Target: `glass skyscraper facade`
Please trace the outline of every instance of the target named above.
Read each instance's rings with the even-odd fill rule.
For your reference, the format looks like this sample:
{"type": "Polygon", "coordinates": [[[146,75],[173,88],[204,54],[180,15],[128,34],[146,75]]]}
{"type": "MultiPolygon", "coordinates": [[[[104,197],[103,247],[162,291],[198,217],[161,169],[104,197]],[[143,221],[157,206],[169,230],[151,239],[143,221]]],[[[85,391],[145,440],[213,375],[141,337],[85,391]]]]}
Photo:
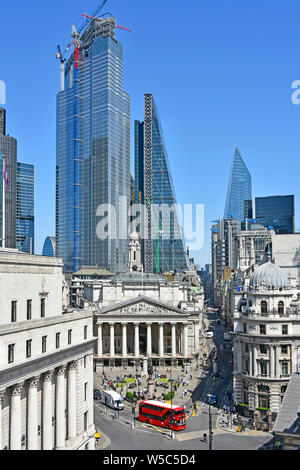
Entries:
{"type": "Polygon", "coordinates": [[[72,54],[65,67],[65,80],[66,88],[57,95],[57,143],[56,192],[57,196],[56,207],[56,255],[63,258],[66,271],[73,271],[74,259],[74,185],[78,185],[79,195],[79,268],[84,265],[98,265],[114,272],[126,271],[128,261],[128,212],[130,200],[130,98],[123,88],[123,48],[121,43],[115,39],[115,20],[111,18],[93,20],[80,38],[78,93],[79,101],[79,116],[74,116],[75,89],[74,84],[74,58],[72,54]],[[109,235],[106,239],[100,239],[96,234],[97,224],[102,220],[98,207],[108,203],[115,209],[116,219],[115,233],[108,227],[109,235]],[[79,182],[74,182],[74,138],[79,142],[79,182]],[[75,118],[79,121],[79,136],[75,135],[75,118]],[[123,197],[122,204],[119,197],[123,197]]]}
{"type": "Polygon", "coordinates": [[[266,227],[272,226],[276,233],[282,234],[295,233],[295,200],[294,195],[286,195],[280,196],[255,197],[255,210],[257,222],[266,227]]]}
{"type": "Polygon", "coordinates": [[[46,237],[43,248],[42,253],[43,256],[54,257],[56,256],[55,252],[55,248],[56,244],[55,237],[47,236],[49,237],[46,237]]]}
{"type": "Polygon", "coordinates": [[[5,155],[5,165],[9,181],[9,185],[5,185],[5,247],[10,248],[16,248],[16,176],[17,154],[17,140],[10,136],[4,135],[0,136],[0,213],[0,246],[2,246],[2,232],[3,210],[3,187],[2,183],[3,179],[3,164],[2,155],[5,155]]]}
{"type": "Polygon", "coordinates": [[[141,229],[143,233],[143,258],[145,271],[159,273],[176,270],[181,271],[188,268],[188,258],[184,250],[183,238],[176,211],[170,211],[169,208],[173,207],[176,203],[175,193],[165,145],[157,107],[151,94],[144,94],[144,122],[135,121],[135,192],[139,199],[147,207],[147,223],[141,229]]]}
{"type": "Polygon", "coordinates": [[[225,208],[224,219],[237,219],[243,222],[249,215],[249,211],[246,209],[251,207],[252,203],[252,181],[250,173],[243,160],[240,150],[235,146],[228,190],[226,204],[225,208]]]}
{"type": "Polygon", "coordinates": [[[34,171],[34,165],[25,163],[17,162],[16,187],[17,190],[16,195],[16,248],[20,249],[20,251],[34,254],[34,182],[35,178],[34,171]]]}

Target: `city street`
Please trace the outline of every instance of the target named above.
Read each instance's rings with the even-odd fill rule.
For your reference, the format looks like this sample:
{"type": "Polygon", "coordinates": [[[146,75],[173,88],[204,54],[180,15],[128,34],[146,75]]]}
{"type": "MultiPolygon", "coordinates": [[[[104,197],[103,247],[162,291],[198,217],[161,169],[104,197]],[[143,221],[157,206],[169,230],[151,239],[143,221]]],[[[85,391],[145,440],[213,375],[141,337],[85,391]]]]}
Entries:
{"type": "Polygon", "coordinates": [[[255,450],[271,439],[270,434],[252,431],[246,434],[223,431],[217,424],[217,419],[223,404],[230,404],[226,391],[232,393],[231,378],[232,371],[231,356],[232,344],[229,342],[222,351],[224,329],[223,324],[217,323],[217,312],[209,312],[206,319],[207,329],[214,332],[213,338],[207,340],[208,351],[211,352],[215,347],[218,353],[218,365],[219,377],[213,378],[211,361],[200,382],[191,396],[200,403],[196,416],[191,416],[192,404],[192,397],[186,405],[187,417],[187,425],[186,430],[175,433],[175,438],[170,440],[169,431],[140,423],[137,418],[138,408],[136,410],[135,429],[133,429],[133,419],[132,406],[125,401],[125,409],[120,411],[120,419],[113,419],[113,410],[108,407],[106,415],[104,404],[100,401],[95,401],[95,422],[97,429],[101,430],[110,439],[110,443],[105,449],[110,450],[156,450],[208,450],[208,443],[202,441],[203,433],[208,434],[209,407],[207,403],[207,393],[215,394],[217,398],[217,406],[211,406],[213,437],[213,443],[212,448],[216,450],[255,450]]]}

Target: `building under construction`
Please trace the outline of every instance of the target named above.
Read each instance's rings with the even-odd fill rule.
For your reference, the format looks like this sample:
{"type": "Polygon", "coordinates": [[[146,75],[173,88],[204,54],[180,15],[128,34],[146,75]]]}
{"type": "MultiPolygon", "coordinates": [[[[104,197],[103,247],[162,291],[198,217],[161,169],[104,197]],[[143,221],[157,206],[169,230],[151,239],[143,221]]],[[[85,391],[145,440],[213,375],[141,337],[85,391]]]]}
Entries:
{"type": "Polygon", "coordinates": [[[100,18],[89,17],[90,21],[86,28],[72,29],[74,51],[66,63],[60,48],[57,57],[61,59],[61,89],[57,97],[57,162],[56,241],[57,245],[56,255],[63,258],[66,271],[74,272],[84,265],[99,265],[114,273],[126,270],[128,258],[128,244],[127,231],[130,196],[130,98],[123,88],[123,46],[115,37],[116,20],[108,15],[100,18]],[[102,204],[110,204],[115,208],[116,222],[115,233],[110,232],[105,240],[97,237],[96,228],[102,217],[96,211],[102,204]],[[120,196],[127,196],[127,206],[119,207],[120,196]]]}

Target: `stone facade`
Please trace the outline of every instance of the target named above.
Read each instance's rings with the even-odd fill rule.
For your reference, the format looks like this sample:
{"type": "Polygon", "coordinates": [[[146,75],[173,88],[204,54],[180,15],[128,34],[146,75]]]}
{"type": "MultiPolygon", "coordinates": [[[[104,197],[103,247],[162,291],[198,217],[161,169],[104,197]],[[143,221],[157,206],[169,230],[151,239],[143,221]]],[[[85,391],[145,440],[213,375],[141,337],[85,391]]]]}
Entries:
{"type": "Polygon", "coordinates": [[[93,349],[94,345],[92,312],[75,311],[62,315],[62,259],[23,254],[15,250],[0,249],[0,444],[0,449],[17,450],[86,449],[94,447],[93,388],[93,349]]]}
{"type": "MultiPolygon", "coordinates": [[[[235,285],[232,290],[232,304],[234,339],[234,370],[233,374],[234,394],[236,402],[247,406],[248,410],[257,423],[261,423],[261,414],[268,412],[269,417],[273,412],[273,418],[278,413],[291,373],[300,371],[300,313],[299,292],[295,279],[288,279],[282,270],[269,261],[258,267],[250,277],[242,285],[239,291],[235,285]]],[[[269,418],[267,426],[272,426],[269,418]]]]}
{"type": "Polygon", "coordinates": [[[96,361],[99,366],[103,364],[128,366],[140,362],[144,357],[154,365],[176,365],[190,362],[198,356],[199,350],[199,338],[200,320],[199,312],[191,313],[147,297],[140,297],[117,304],[112,308],[111,307],[95,312],[95,333],[98,337],[97,344],[97,354],[96,361]]]}

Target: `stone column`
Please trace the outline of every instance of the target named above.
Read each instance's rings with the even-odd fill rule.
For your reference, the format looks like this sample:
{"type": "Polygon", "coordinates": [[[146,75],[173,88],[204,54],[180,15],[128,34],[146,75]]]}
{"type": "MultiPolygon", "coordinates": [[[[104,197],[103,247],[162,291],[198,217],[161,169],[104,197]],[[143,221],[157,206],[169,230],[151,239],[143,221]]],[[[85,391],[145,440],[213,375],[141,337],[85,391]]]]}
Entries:
{"type": "Polygon", "coordinates": [[[195,337],[194,341],[195,345],[195,351],[194,351],[196,355],[199,351],[199,325],[198,323],[194,323],[194,333],[195,337]]]}
{"type": "Polygon", "coordinates": [[[139,351],[139,323],[135,323],[134,326],[135,324],[135,357],[137,357],[138,358],[140,354],[139,351]]]}
{"type": "Polygon", "coordinates": [[[2,418],[2,403],[4,398],[5,392],[5,390],[4,389],[0,389],[0,451],[3,450],[3,435],[2,418]]]}
{"type": "Polygon", "coordinates": [[[274,373],[273,360],[273,346],[271,345],[269,345],[269,376],[270,378],[274,377],[274,373]]]}
{"type": "Polygon", "coordinates": [[[98,326],[98,332],[97,349],[97,356],[100,357],[103,355],[103,348],[102,331],[102,323],[99,323],[98,326]]]}
{"type": "Polygon", "coordinates": [[[255,343],[253,346],[253,376],[256,377],[257,377],[257,351],[255,343]]]}
{"type": "Polygon", "coordinates": [[[39,377],[34,377],[30,382],[29,386],[28,395],[28,431],[27,450],[38,450],[38,413],[37,390],[39,381],[39,377]]]}
{"type": "Polygon", "coordinates": [[[248,343],[249,357],[249,375],[253,376],[254,374],[253,356],[253,344],[248,343]]]}
{"type": "Polygon", "coordinates": [[[114,323],[110,323],[110,357],[114,357],[115,353],[114,340],[114,323]]]}
{"type": "Polygon", "coordinates": [[[163,358],[164,354],[164,323],[159,323],[159,357],[162,358],[163,358]]]}
{"type": "Polygon", "coordinates": [[[171,326],[172,330],[172,357],[176,358],[176,324],[174,323],[173,322],[171,326]]]}
{"type": "Polygon", "coordinates": [[[237,371],[238,373],[242,373],[242,343],[243,342],[239,341],[237,343],[237,355],[238,353],[237,362],[237,371]]]}
{"type": "Polygon", "coordinates": [[[22,384],[17,384],[13,389],[11,399],[11,410],[10,431],[10,450],[21,450],[21,395],[23,386],[23,382],[22,384]]]}
{"type": "Polygon", "coordinates": [[[43,421],[42,419],[43,425],[42,436],[43,446],[43,450],[53,450],[53,441],[52,418],[52,378],[54,373],[54,369],[50,371],[48,371],[44,377],[43,388],[43,421]]]}
{"type": "Polygon", "coordinates": [[[188,323],[184,323],[184,357],[188,357],[189,353],[188,344],[188,323]]]}
{"type": "Polygon", "coordinates": [[[77,433],[76,428],[76,412],[77,414],[76,407],[76,376],[77,362],[75,361],[70,364],[68,372],[68,439],[76,437],[77,433]]]}
{"type": "Polygon", "coordinates": [[[62,366],[58,371],[56,381],[56,448],[61,448],[65,447],[66,429],[65,404],[66,406],[65,399],[65,376],[66,366],[62,366]]]}
{"type": "Polygon", "coordinates": [[[127,323],[122,323],[122,354],[123,358],[126,358],[127,356],[127,323]]]}
{"type": "Polygon", "coordinates": [[[147,356],[150,357],[152,356],[152,325],[149,321],[147,324],[147,356]]]}

